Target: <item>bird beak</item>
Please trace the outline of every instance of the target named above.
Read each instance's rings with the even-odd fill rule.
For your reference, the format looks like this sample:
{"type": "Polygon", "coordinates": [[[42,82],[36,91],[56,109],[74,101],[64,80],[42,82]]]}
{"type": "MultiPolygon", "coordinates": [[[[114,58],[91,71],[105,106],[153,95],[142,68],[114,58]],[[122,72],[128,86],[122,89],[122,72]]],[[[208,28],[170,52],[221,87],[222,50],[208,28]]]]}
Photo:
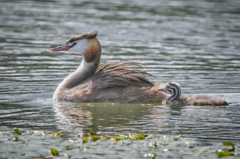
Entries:
{"type": "Polygon", "coordinates": [[[167,90],[165,88],[161,88],[157,90],[160,91],[167,93],[167,90]]]}
{"type": "Polygon", "coordinates": [[[59,51],[69,51],[67,50],[71,48],[71,46],[64,46],[66,45],[59,47],[47,50],[48,51],[52,52],[59,51]]]}

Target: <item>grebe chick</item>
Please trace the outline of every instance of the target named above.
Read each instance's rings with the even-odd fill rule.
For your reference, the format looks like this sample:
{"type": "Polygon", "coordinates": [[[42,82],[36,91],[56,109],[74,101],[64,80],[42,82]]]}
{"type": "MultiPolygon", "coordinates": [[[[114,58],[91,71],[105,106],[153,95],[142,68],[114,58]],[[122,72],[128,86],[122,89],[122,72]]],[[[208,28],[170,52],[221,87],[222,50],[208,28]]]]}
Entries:
{"type": "Polygon", "coordinates": [[[124,68],[127,66],[142,66],[141,64],[134,62],[121,62],[107,63],[98,67],[100,61],[101,53],[101,46],[97,38],[98,31],[92,31],[94,32],[89,32],[73,37],[68,40],[64,46],[63,46],[48,50],[52,52],[61,51],[66,51],[76,53],[83,55],[82,61],[77,70],[72,73],[65,78],[58,86],[54,93],[53,98],[55,101],[76,102],[121,102],[138,103],[161,102],[169,95],[164,92],[158,91],[158,88],[164,87],[163,83],[159,82],[155,85],[144,76],[153,76],[145,71],[137,70],[132,70],[124,68]]]}
{"type": "Polygon", "coordinates": [[[174,82],[171,82],[164,87],[157,90],[164,92],[172,94],[171,95],[170,97],[166,97],[163,101],[162,104],[165,105],[203,105],[201,106],[208,105],[213,105],[217,106],[224,105],[228,105],[228,104],[225,98],[219,97],[213,97],[205,95],[187,95],[181,96],[181,87],[178,83],[174,82]]]}
{"type": "Polygon", "coordinates": [[[172,103],[181,97],[181,88],[179,84],[175,82],[171,82],[164,87],[165,88],[160,88],[159,91],[161,91],[165,92],[169,94],[170,94],[172,95],[168,97],[163,100],[162,103],[164,105],[168,105],[166,104],[170,102],[172,103]]]}

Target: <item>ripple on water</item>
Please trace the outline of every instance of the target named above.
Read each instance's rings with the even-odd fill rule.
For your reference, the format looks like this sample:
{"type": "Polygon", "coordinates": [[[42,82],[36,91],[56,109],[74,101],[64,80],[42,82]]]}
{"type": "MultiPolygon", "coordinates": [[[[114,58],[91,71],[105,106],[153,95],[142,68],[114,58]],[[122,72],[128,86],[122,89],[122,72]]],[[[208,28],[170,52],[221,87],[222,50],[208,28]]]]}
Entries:
{"type": "Polygon", "coordinates": [[[0,56],[0,74],[1,78],[0,87],[0,130],[10,130],[14,127],[25,129],[51,130],[64,129],[75,132],[87,132],[91,130],[103,132],[107,134],[137,132],[179,135],[211,141],[226,140],[240,140],[239,131],[240,124],[239,103],[240,73],[239,38],[239,1],[235,0],[223,1],[218,2],[201,0],[197,1],[170,1],[164,0],[160,1],[138,1],[124,2],[119,0],[115,1],[106,0],[101,3],[97,1],[81,2],[73,0],[67,1],[46,1],[42,2],[29,0],[30,1],[12,1],[0,2],[0,31],[1,35],[0,56]],[[53,47],[63,45],[71,36],[96,29],[100,30],[98,38],[102,45],[102,62],[131,61],[139,62],[145,65],[143,69],[155,76],[149,78],[154,82],[161,81],[175,81],[181,84],[184,94],[194,94],[201,93],[226,97],[231,104],[229,107],[185,107],[179,108],[162,106],[158,104],[135,104],[89,103],[54,105],[51,99],[53,93],[58,83],[78,66],[82,57],[78,55],[64,52],[50,53],[45,50],[53,47]]]}

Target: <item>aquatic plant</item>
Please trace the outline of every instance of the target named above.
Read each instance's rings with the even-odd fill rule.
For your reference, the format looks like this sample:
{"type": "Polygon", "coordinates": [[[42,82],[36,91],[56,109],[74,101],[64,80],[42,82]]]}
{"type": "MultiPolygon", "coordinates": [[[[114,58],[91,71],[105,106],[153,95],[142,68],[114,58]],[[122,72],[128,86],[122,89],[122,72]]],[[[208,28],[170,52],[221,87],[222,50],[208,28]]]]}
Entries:
{"type": "Polygon", "coordinates": [[[138,158],[142,157],[153,158],[159,157],[162,158],[170,157],[174,158],[177,157],[188,158],[194,156],[202,158],[212,158],[227,157],[231,156],[240,157],[239,144],[235,144],[230,141],[227,141],[222,143],[210,144],[207,141],[203,142],[196,141],[192,139],[180,136],[182,135],[174,136],[158,135],[150,133],[151,134],[134,134],[130,133],[126,134],[109,135],[97,132],[91,131],[85,134],[72,134],[63,130],[51,133],[46,131],[23,131],[15,127],[13,131],[4,131],[0,132],[0,158],[17,158],[53,158],[54,156],[76,158],[80,155],[86,158],[90,157],[95,158],[100,157],[112,158],[118,156],[129,158],[129,157],[138,158]]]}

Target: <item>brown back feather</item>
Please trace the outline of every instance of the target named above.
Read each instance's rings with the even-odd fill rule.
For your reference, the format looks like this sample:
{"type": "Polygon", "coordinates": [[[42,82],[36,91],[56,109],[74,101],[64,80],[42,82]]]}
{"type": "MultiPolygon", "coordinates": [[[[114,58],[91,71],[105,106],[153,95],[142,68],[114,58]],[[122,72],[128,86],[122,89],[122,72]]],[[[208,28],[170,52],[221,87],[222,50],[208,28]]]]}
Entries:
{"type": "Polygon", "coordinates": [[[140,63],[132,62],[115,62],[113,63],[107,63],[99,66],[96,71],[95,74],[88,80],[97,80],[98,82],[94,84],[94,87],[99,88],[119,87],[133,86],[142,87],[151,87],[154,85],[143,75],[154,76],[144,71],[127,69],[124,67],[129,66],[136,66],[143,67],[140,63]]]}

